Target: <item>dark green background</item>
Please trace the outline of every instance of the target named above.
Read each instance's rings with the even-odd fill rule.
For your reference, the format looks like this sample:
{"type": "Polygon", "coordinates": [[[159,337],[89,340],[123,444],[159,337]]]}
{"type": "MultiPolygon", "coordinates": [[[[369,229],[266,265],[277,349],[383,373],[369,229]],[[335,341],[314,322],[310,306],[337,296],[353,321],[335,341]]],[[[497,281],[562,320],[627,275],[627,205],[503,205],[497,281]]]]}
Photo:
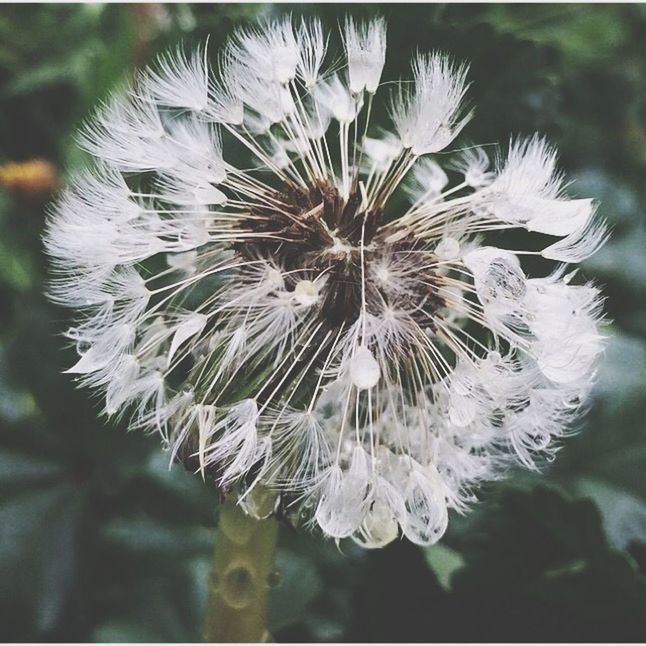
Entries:
{"type": "MultiPolygon", "coordinates": [[[[359,16],[382,12],[390,20],[385,77],[403,75],[413,50],[440,49],[472,62],[470,96],[478,111],[463,138],[488,144],[540,130],[559,146],[573,195],[596,197],[613,228],[612,241],[583,267],[584,274],[604,285],[611,334],[592,407],[581,427],[544,475],[516,474],[509,482],[487,487],[472,515],[453,518],[443,544],[424,550],[401,541],[381,551],[367,552],[283,530],[277,568],[280,574],[272,595],[271,628],[276,640],[425,641],[646,640],[646,49],[646,5],[185,5],[137,7],[133,5],[2,5],[0,9],[0,163],[43,156],[70,174],[84,161],[71,136],[77,124],[111,87],[159,51],[181,39],[191,45],[208,35],[214,52],[234,26],[259,16],[286,12],[318,14],[332,30],[348,9],[359,16]]],[[[59,335],[69,323],[68,313],[48,305],[42,295],[45,264],[40,241],[46,205],[27,201],[0,189],[0,638],[9,640],[186,641],[198,639],[217,509],[215,491],[176,468],[169,472],[157,441],[96,420],[99,404],[59,372],[74,361],[59,335]]]]}

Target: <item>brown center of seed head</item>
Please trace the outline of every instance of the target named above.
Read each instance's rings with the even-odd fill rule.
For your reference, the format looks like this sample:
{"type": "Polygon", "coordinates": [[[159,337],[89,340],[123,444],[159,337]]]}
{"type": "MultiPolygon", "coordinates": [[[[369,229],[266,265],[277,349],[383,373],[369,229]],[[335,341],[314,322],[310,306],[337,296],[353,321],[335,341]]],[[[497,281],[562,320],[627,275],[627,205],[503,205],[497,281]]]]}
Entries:
{"type": "Polygon", "coordinates": [[[383,223],[383,212],[379,209],[360,211],[361,197],[357,190],[344,200],[337,188],[327,183],[303,188],[288,187],[276,193],[266,206],[254,208],[248,221],[241,223],[255,235],[236,244],[236,251],[244,259],[271,258],[283,269],[286,288],[292,292],[297,282],[305,278],[312,281],[325,277],[317,307],[321,316],[331,328],[352,324],[360,315],[362,304],[362,276],[365,276],[365,295],[367,311],[376,315],[385,307],[405,307],[421,326],[433,329],[433,315],[444,303],[438,292],[438,274],[429,261],[416,252],[417,241],[410,233],[392,242],[387,241],[394,231],[383,223]],[[371,266],[387,255],[396,257],[398,266],[410,265],[405,286],[391,290],[375,279],[371,266]]]}

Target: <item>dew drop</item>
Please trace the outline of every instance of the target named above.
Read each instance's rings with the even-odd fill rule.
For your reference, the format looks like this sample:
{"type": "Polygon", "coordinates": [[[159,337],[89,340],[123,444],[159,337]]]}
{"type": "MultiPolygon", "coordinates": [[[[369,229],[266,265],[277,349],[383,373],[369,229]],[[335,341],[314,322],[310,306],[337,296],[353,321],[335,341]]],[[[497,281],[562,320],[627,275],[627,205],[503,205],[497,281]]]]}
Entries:
{"type": "Polygon", "coordinates": [[[375,386],[378,382],[380,378],[380,366],[369,349],[364,346],[360,346],[351,360],[350,367],[350,377],[354,385],[359,389],[369,389],[375,386]]]}
{"type": "Polygon", "coordinates": [[[79,355],[83,355],[88,351],[89,351],[91,347],[91,343],[85,340],[80,340],[77,344],[76,348],[79,355]]]}
{"type": "Polygon", "coordinates": [[[452,260],[458,258],[460,254],[460,244],[455,238],[447,237],[442,240],[437,246],[434,253],[442,260],[452,260]]]}
{"type": "Polygon", "coordinates": [[[314,305],[318,301],[319,295],[318,287],[311,280],[301,280],[296,285],[294,289],[294,299],[300,304],[308,307],[314,305]]]}

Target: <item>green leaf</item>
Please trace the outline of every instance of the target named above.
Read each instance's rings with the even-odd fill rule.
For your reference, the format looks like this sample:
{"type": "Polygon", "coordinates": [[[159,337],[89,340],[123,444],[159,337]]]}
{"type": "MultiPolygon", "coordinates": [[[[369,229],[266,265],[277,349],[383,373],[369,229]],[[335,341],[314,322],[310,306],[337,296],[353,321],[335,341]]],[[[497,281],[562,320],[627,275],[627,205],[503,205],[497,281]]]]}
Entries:
{"type": "Polygon", "coordinates": [[[159,643],[187,641],[187,632],[178,613],[177,605],[171,594],[150,594],[153,590],[139,589],[141,596],[130,612],[124,616],[114,617],[97,627],[93,636],[93,641],[101,643],[159,643]]]}
{"type": "Polygon", "coordinates": [[[452,581],[455,574],[465,567],[465,560],[459,552],[441,543],[439,543],[422,549],[427,563],[436,576],[439,583],[444,590],[450,591],[452,586],[452,581]]]}
{"type": "Polygon", "coordinates": [[[624,22],[627,18],[626,13],[619,8],[609,8],[608,12],[599,12],[591,11],[572,5],[564,4],[545,7],[492,5],[489,12],[491,22],[502,31],[514,33],[537,42],[550,44],[557,47],[565,54],[575,60],[584,59],[590,60],[612,55],[618,52],[624,43],[628,31],[624,22]]]}
{"type": "Polygon", "coordinates": [[[0,507],[0,569],[3,573],[0,591],[14,600],[27,604],[31,617],[30,634],[36,637],[45,634],[54,627],[72,590],[77,564],[78,554],[79,524],[84,503],[84,495],[68,484],[59,484],[53,487],[34,491],[3,502],[0,507]]]}
{"type": "Polygon", "coordinates": [[[646,435],[643,430],[643,412],[646,408],[646,347],[639,339],[616,333],[608,342],[606,352],[601,365],[595,405],[589,417],[588,427],[577,437],[568,439],[559,455],[550,477],[564,486],[574,495],[592,498],[600,509],[609,540],[617,547],[625,547],[633,541],[646,542],[646,478],[646,435]]]}
{"type": "Polygon", "coordinates": [[[625,549],[635,542],[646,543],[646,500],[630,494],[623,488],[613,486],[609,482],[580,476],[571,483],[572,490],[579,496],[590,498],[595,502],[601,514],[608,539],[611,544],[620,549],[625,549]]]}
{"type": "Polygon", "coordinates": [[[60,466],[50,460],[35,456],[6,451],[0,451],[0,486],[7,487],[14,487],[18,485],[26,487],[58,479],[62,473],[60,466]]]}
{"type": "Polygon", "coordinates": [[[31,260],[28,255],[15,253],[14,249],[0,239],[0,282],[15,290],[23,292],[33,286],[35,275],[31,260]]]}
{"type": "Polygon", "coordinates": [[[629,631],[646,630],[646,619],[643,610],[646,605],[646,578],[639,574],[634,562],[624,554],[612,548],[607,542],[599,513],[591,500],[571,500],[557,490],[540,487],[530,491],[506,490],[494,508],[489,508],[476,527],[472,527],[470,534],[459,538],[458,542],[467,565],[454,577],[454,589],[462,595],[479,588],[484,580],[489,583],[488,598],[483,601],[488,608],[503,603],[502,599],[516,596],[523,606],[539,603],[546,608],[556,608],[569,614],[572,624],[580,628],[593,624],[603,632],[612,630],[612,626],[625,625],[629,631]]]}
{"type": "Polygon", "coordinates": [[[199,527],[190,528],[185,525],[174,527],[159,523],[149,518],[129,519],[119,518],[105,525],[102,531],[102,536],[110,545],[148,559],[161,557],[168,558],[177,558],[210,553],[214,539],[213,530],[199,527]]]}
{"type": "Polygon", "coordinates": [[[275,578],[272,583],[273,587],[270,596],[269,618],[270,632],[278,630],[302,620],[305,609],[321,592],[321,583],[315,567],[311,561],[289,550],[279,549],[276,558],[275,578]]]}

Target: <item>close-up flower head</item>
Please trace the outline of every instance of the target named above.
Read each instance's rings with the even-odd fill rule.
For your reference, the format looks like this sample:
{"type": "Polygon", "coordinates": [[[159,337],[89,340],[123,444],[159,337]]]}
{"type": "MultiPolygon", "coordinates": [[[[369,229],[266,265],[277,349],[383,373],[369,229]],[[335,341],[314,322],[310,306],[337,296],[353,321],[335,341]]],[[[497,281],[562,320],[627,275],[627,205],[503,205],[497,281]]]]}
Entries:
{"type": "Polygon", "coordinates": [[[286,17],[239,28],[218,53],[210,47],[171,50],[103,103],[82,128],[77,140],[94,160],[62,195],[47,221],[46,246],[53,268],[49,297],[75,311],[76,323],[65,333],[79,355],[68,372],[99,395],[105,415],[127,418],[133,431],[158,434],[170,460],[212,481],[252,517],[273,515],[336,539],[350,537],[364,547],[382,547],[402,535],[420,546],[437,542],[446,531],[451,509],[463,515],[477,498],[479,484],[506,476],[514,464],[536,470],[553,457],[563,438],[573,431],[595,378],[603,343],[601,291],[578,273],[576,265],[599,250],[607,236],[592,199],[570,199],[554,147],[538,133],[480,146],[461,140],[461,131],[478,110],[469,99],[469,66],[439,51],[418,51],[405,79],[384,79],[388,28],[385,19],[341,20],[342,48],[335,48],[319,20],[286,17]]]}
{"type": "Polygon", "coordinates": [[[0,642],[22,643],[646,643],[646,107],[645,4],[635,3],[387,3],[110,2],[2,4],[0,15],[0,642]]]}

